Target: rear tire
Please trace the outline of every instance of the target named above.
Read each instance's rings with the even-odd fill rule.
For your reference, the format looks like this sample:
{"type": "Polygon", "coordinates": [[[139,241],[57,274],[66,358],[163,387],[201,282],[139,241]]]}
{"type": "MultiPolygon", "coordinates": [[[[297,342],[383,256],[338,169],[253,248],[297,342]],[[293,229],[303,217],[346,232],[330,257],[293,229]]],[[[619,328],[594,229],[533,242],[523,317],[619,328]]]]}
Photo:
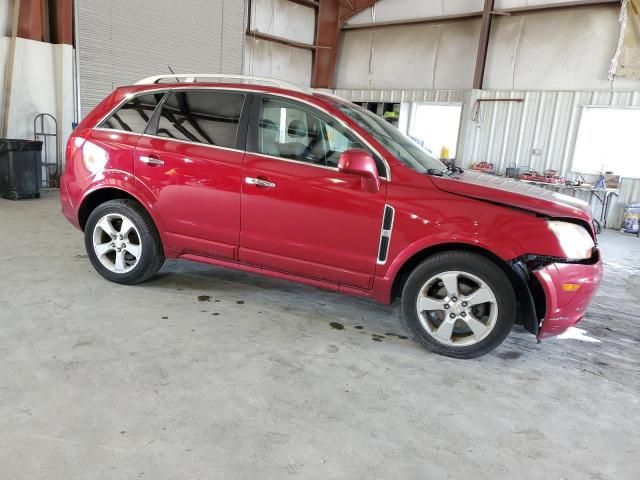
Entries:
{"type": "Polygon", "coordinates": [[[465,359],[479,357],[491,351],[501,344],[510,332],[516,318],[516,297],[512,284],[504,271],[487,258],[477,254],[461,251],[436,253],[418,265],[408,278],[402,293],[402,307],[404,322],[416,340],[432,352],[451,357],[465,359]]]}
{"type": "Polygon", "coordinates": [[[108,201],[98,206],[90,215],[85,226],[85,247],[91,263],[98,273],[108,280],[116,283],[129,285],[143,282],[151,278],[162,266],[165,258],[160,238],[153,221],[145,210],[133,199],[117,199],[108,201]]]}

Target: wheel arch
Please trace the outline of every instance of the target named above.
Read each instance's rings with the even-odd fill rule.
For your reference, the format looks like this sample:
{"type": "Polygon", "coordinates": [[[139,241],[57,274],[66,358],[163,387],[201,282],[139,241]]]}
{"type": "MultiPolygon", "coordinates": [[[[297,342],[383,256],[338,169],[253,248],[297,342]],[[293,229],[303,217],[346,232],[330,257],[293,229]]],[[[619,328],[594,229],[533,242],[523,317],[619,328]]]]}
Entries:
{"type": "Polygon", "coordinates": [[[491,261],[507,275],[514,289],[516,296],[518,317],[515,322],[521,324],[532,333],[537,335],[539,324],[532,294],[527,281],[513,263],[506,261],[487,249],[474,245],[463,243],[446,243],[428,247],[416,252],[404,262],[395,275],[390,292],[391,300],[401,297],[402,291],[410,274],[419,264],[432,255],[443,252],[458,251],[475,253],[491,261]]]}
{"type": "Polygon", "coordinates": [[[131,193],[131,191],[109,185],[105,185],[92,190],[85,195],[82,200],[78,209],[78,223],[83,232],[87,221],[93,210],[101,204],[114,199],[130,199],[135,201],[143,208],[153,221],[158,231],[162,237],[162,230],[154,213],[148,206],[148,205],[140,196],[135,193],[131,193]]]}

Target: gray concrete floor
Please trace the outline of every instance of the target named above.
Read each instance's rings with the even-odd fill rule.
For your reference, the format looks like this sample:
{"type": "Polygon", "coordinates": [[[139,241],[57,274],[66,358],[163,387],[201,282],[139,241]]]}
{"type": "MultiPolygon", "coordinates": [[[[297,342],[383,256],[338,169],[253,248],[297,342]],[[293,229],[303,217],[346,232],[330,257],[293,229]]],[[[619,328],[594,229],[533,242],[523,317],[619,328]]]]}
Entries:
{"type": "Polygon", "coordinates": [[[533,337],[517,329],[496,352],[475,361],[458,361],[430,354],[408,339],[398,322],[399,309],[288,283],[182,262],[169,262],[156,279],[142,286],[128,287],[107,283],[92,270],[83,249],[82,235],[61,217],[55,192],[40,200],[13,202],[0,199],[0,479],[283,479],[462,478],[637,479],[640,471],[640,343],[638,303],[640,292],[640,239],[609,231],[600,237],[606,263],[606,280],[586,319],[571,336],[537,345],[533,337]],[[345,325],[343,330],[332,328],[331,322],[345,325]]]}

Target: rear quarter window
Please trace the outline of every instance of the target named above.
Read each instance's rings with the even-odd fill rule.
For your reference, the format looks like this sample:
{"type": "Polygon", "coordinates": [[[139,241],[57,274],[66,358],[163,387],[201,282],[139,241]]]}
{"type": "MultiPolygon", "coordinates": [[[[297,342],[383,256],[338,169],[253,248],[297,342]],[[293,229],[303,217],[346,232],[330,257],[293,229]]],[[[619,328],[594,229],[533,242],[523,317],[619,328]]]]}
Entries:
{"type": "Polygon", "coordinates": [[[144,132],[158,104],[164,96],[164,92],[151,94],[140,95],[133,98],[120,107],[98,126],[100,128],[111,129],[141,134],[144,132]]]}

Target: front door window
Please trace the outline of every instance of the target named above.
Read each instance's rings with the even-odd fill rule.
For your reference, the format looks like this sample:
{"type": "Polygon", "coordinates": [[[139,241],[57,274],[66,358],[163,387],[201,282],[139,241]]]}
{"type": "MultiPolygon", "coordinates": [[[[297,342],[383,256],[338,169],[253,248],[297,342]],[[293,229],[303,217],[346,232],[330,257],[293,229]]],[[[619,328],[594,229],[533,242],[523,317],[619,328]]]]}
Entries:
{"type": "Polygon", "coordinates": [[[324,117],[317,112],[300,104],[269,98],[263,98],[261,106],[259,120],[256,153],[292,160],[324,166],[337,168],[340,154],[347,150],[357,148],[364,149],[363,145],[336,123],[324,117]]]}

